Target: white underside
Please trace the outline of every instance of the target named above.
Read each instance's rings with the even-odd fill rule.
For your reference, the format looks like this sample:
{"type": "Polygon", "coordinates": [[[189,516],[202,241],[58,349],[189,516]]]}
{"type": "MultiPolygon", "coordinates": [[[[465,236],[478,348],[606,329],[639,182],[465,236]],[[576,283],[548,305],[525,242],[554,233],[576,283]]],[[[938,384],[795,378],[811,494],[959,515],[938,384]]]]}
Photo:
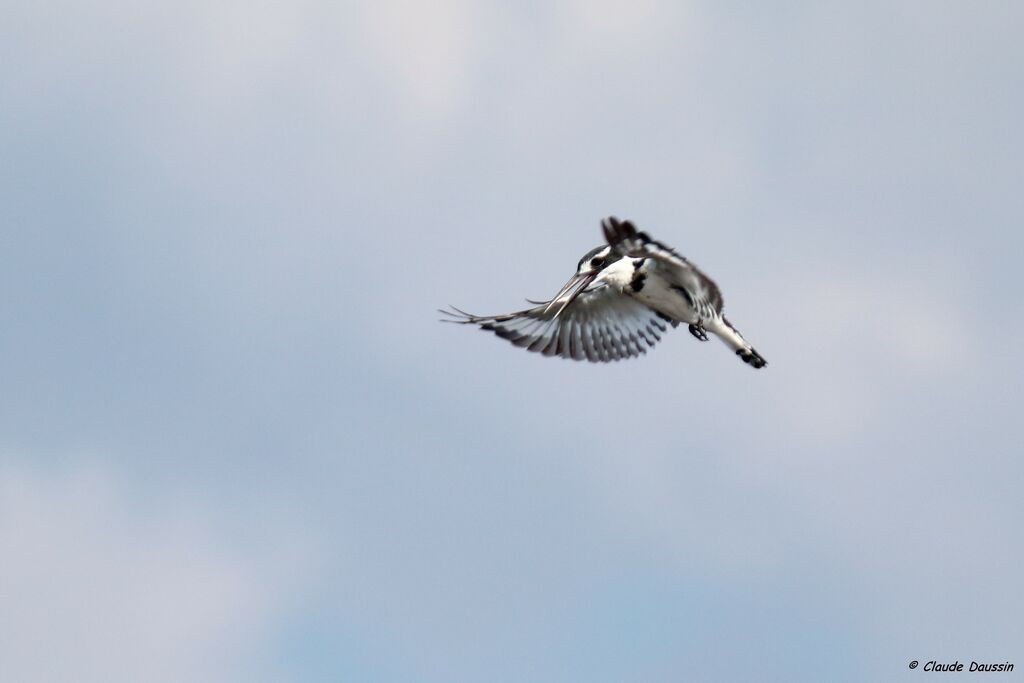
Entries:
{"type": "Polygon", "coordinates": [[[739,333],[724,322],[720,313],[702,319],[690,304],[682,293],[672,288],[671,284],[658,274],[655,263],[649,260],[638,270],[645,275],[644,285],[639,292],[635,292],[630,285],[636,275],[636,270],[631,259],[623,258],[602,271],[599,279],[652,309],[678,322],[685,324],[701,324],[707,332],[719,337],[725,344],[735,351],[741,349],[749,351],[753,348],[739,333]]]}
{"type": "Polygon", "coordinates": [[[639,301],[650,308],[681,323],[694,324],[699,321],[698,315],[681,293],[673,289],[650,265],[650,260],[639,269],[646,276],[643,286],[639,292],[634,292],[630,286],[636,271],[631,259],[621,259],[602,271],[600,278],[623,293],[639,301]]]}

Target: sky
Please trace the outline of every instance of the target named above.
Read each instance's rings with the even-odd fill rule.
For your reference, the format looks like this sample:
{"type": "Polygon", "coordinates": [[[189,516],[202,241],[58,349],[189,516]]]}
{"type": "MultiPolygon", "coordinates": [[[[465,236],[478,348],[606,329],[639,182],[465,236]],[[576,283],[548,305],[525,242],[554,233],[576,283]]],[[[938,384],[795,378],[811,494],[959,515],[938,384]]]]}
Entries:
{"type": "Polygon", "coordinates": [[[1012,2],[721,3],[703,2],[56,2],[5,6],[0,38],[0,680],[46,681],[296,681],[425,682],[914,680],[909,661],[1013,662],[1024,677],[1024,497],[1018,409],[1024,386],[1016,355],[1024,345],[1018,262],[1024,252],[1022,6],[1012,2]],[[477,313],[501,313],[553,294],[600,238],[600,218],[625,217],[696,262],[722,286],[728,316],[770,363],[756,372],[723,347],[676,330],[643,359],[601,366],[536,356],[468,328],[439,324],[436,309],[451,303],[477,313]]]}

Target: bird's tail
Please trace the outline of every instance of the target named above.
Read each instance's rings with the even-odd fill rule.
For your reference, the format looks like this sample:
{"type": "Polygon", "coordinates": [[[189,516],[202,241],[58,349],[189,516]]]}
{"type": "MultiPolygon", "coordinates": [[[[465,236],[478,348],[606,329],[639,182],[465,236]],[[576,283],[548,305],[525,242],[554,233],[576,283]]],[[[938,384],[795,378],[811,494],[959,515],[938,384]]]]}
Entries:
{"type": "Polygon", "coordinates": [[[706,329],[714,333],[746,363],[755,368],[761,368],[767,365],[767,361],[750,345],[739,332],[725,317],[721,316],[718,320],[711,321],[706,325],[706,329]]]}

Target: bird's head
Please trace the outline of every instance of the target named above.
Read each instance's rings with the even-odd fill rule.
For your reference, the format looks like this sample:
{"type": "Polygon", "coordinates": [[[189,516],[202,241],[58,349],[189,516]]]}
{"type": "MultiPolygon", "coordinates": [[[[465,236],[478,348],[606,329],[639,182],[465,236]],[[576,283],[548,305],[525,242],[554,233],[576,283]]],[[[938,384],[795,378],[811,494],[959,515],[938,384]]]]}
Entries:
{"type": "Polygon", "coordinates": [[[585,254],[578,263],[577,276],[586,276],[595,275],[608,266],[622,258],[621,254],[615,251],[609,245],[604,245],[596,247],[585,254]]]}
{"type": "Polygon", "coordinates": [[[609,246],[605,245],[594,248],[587,252],[579,261],[577,271],[549,303],[548,310],[557,305],[559,308],[558,313],[565,309],[581,293],[587,289],[603,269],[620,259],[622,255],[609,246]]]}

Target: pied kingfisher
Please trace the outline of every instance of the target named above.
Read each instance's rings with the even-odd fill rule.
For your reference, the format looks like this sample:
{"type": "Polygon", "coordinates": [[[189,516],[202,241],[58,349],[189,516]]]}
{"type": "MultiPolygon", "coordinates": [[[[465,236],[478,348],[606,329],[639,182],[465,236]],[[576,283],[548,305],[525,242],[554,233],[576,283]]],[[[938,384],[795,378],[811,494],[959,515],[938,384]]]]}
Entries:
{"type": "Polygon", "coordinates": [[[688,324],[690,333],[700,341],[708,341],[707,331],[716,335],[745,362],[758,369],[768,364],[722,314],[723,298],[715,283],[685,258],[636,229],[631,222],[609,217],[601,222],[607,245],[595,247],[580,259],[576,273],[551,300],[542,302],[531,301],[536,307],[504,315],[478,316],[457,309],[440,311],[449,317],[445,322],[474,324],[531,351],[548,356],[603,362],[638,356],[656,344],[669,325],[688,324]]]}

